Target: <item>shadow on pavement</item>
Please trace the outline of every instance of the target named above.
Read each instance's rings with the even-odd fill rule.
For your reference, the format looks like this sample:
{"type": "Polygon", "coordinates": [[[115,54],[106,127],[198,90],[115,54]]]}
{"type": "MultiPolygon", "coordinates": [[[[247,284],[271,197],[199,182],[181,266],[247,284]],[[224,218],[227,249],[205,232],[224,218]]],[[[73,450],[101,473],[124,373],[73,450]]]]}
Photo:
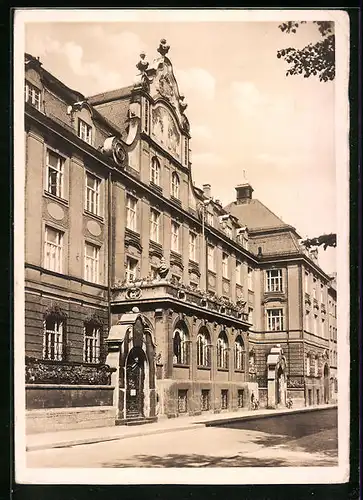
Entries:
{"type": "Polygon", "coordinates": [[[104,463],[102,467],[116,468],[135,467],[155,467],[153,468],[184,467],[279,467],[304,466],[332,466],[331,460],[325,460],[303,461],[292,464],[291,460],[275,458],[265,458],[245,457],[239,454],[231,457],[221,457],[193,454],[189,455],[183,454],[169,454],[162,457],[154,455],[136,455],[130,458],[127,462],[123,461],[108,463],[104,463]]]}

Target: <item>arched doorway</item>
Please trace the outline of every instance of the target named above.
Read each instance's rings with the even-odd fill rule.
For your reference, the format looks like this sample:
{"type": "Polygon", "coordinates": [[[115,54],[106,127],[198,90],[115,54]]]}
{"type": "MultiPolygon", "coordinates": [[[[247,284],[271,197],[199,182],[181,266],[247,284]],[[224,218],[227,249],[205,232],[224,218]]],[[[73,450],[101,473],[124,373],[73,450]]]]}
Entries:
{"type": "Polygon", "coordinates": [[[324,403],[327,404],[329,403],[329,368],[327,364],[325,364],[324,367],[323,375],[324,377],[324,403]]]}
{"type": "Polygon", "coordinates": [[[145,386],[147,388],[146,380],[148,371],[146,366],[147,362],[144,352],[140,347],[133,347],[129,353],[126,365],[126,418],[131,418],[144,417],[145,391],[145,386]]]}

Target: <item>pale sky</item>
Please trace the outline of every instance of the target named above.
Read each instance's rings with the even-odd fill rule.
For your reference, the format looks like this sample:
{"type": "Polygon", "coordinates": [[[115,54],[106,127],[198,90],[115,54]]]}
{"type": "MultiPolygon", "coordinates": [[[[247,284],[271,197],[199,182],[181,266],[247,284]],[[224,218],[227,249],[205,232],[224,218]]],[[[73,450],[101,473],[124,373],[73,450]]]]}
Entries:
{"type": "MultiPolygon", "coordinates": [[[[210,22],[200,23],[150,22],[104,23],[27,23],[25,51],[39,57],[44,67],[67,85],[87,96],[131,84],[137,73],[136,66],[141,51],[145,51],[150,62],[158,55],[156,51],[161,38],[166,38],[171,47],[169,54],[180,89],[188,103],[186,113],[191,124],[192,176],[197,186],[207,183],[212,184],[212,195],[225,205],[235,199],[235,186],[243,181],[243,169],[254,189],[254,195],[287,223],[293,225],[303,238],[337,231],[336,216],[334,82],[322,83],[317,79],[296,76],[286,77],[287,64],[276,57],[277,49],[289,47],[301,47],[320,38],[316,25],[302,25],[294,36],[282,33],[275,22],[210,22]]],[[[319,263],[328,274],[336,270],[336,249],[324,250],[319,249],[319,263]]]]}

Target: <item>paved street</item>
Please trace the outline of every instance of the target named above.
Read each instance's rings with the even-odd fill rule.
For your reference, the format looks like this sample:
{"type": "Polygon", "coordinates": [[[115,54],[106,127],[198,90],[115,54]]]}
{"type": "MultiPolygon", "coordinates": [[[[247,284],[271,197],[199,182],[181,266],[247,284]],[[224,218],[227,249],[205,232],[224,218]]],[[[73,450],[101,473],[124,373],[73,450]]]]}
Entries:
{"type": "Polygon", "coordinates": [[[241,423],[240,428],[236,428],[236,424],[224,424],[224,427],[200,427],[188,430],[179,430],[163,434],[141,436],[120,440],[27,452],[28,467],[205,467],[312,466],[337,466],[337,444],[336,411],[315,415],[289,415],[285,417],[272,417],[241,423]]]}

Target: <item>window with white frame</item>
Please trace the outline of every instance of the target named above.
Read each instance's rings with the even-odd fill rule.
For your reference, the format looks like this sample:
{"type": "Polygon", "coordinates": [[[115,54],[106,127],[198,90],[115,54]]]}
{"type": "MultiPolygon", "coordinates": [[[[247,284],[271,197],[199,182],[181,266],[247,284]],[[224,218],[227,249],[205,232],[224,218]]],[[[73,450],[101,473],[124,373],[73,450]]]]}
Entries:
{"type": "Polygon", "coordinates": [[[184,325],[177,325],[174,331],[173,336],[173,364],[182,364],[187,365],[189,362],[189,340],[188,335],[186,329],[184,325]]]}
{"type": "Polygon", "coordinates": [[[223,253],[222,256],[222,275],[224,278],[228,278],[229,277],[228,272],[228,268],[229,256],[227,253],[223,253]]]}
{"type": "Polygon", "coordinates": [[[126,261],[126,268],[125,277],[127,282],[134,282],[137,277],[137,271],[138,261],[135,259],[127,256],[126,261]]]}
{"type": "Polygon", "coordinates": [[[63,268],[63,238],[64,234],[63,232],[47,226],[45,227],[44,250],[44,267],[49,270],[61,273],[63,268]]]}
{"type": "Polygon", "coordinates": [[[309,353],[308,353],[306,357],[306,372],[307,376],[310,376],[311,374],[311,357],[309,353]]]}
{"type": "Polygon", "coordinates": [[[226,369],[228,368],[228,342],[226,334],[223,331],[219,336],[217,340],[217,368],[226,369]]]}
{"type": "Polygon", "coordinates": [[[215,251],[215,247],[211,245],[208,245],[208,251],[207,249],[208,255],[207,254],[208,262],[208,270],[215,272],[215,260],[214,255],[215,251]]]}
{"type": "Polygon", "coordinates": [[[79,119],[78,122],[78,135],[81,139],[89,144],[92,144],[92,127],[81,119],[79,119]]]}
{"type": "Polygon", "coordinates": [[[197,337],[197,365],[200,366],[206,367],[210,367],[210,340],[209,335],[205,332],[200,332],[197,337]]]}
{"type": "Polygon", "coordinates": [[[283,329],[283,309],[278,308],[280,309],[275,308],[277,309],[268,309],[267,312],[267,318],[268,322],[267,326],[269,331],[282,331],[283,329]]]}
{"type": "Polygon", "coordinates": [[[236,261],[235,275],[236,277],[236,284],[241,285],[242,283],[242,264],[240,261],[236,261]]]}
{"type": "Polygon", "coordinates": [[[253,291],[253,270],[252,268],[248,268],[248,289],[252,291],[253,291]]]}
{"type": "Polygon", "coordinates": [[[175,198],[175,199],[179,199],[180,195],[180,182],[178,174],[175,172],[173,172],[171,178],[171,196],[175,198]]]}
{"type": "Polygon", "coordinates": [[[244,343],[242,338],[239,334],[235,341],[235,352],[234,350],[235,356],[235,369],[237,370],[244,371],[245,369],[245,356],[244,343]]]}
{"type": "Polygon", "coordinates": [[[85,191],[86,189],[85,198],[85,209],[89,212],[95,215],[100,216],[100,192],[101,180],[97,177],[87,172],[86,173],[86,182],[85,191]]]}
{"type": "Polygon", "coordinates": [[[40,111],[41,103],[41,92],[38,88],[26,81],[25,84],[24,90],[25,96],[25,101],[40,111]]]}
{"type": "Polygon", "coordinates": [[[314,376],[317,377],[318,375],[318,370],[319,362],[317,354],[314,359],[314,376]]]}
{"type": "Polygon", "coordinates": [[[137,230],[137,199],[130,195],[126,195],[126,227],[131,230],[136,232],[137,230]]]}
{"type": "Polygon", "coordinates": [[[150,209],[150,239],[155,242],[159,243],[160,241],[160,213],[154,209],[150,209]]]}
{"type": "Polygon", "coordinates": [[[175,252],[179,253],[180,249],[180,226],[177,222],[173,221],[171,223],[171,250],[175,252]]]}
{"type": "Polygon", "coordinates": [[[101,333],[100,328],[92,323],[86,323],[84,327],[84,351],[83,356],[84,362],[89,363],[100,363],[100,355],[101,333]]]}
{"type": "Polygon", "coordinates": [[[160,186],[160,175],[161,171],[160,164],[159,160],[155,157],[153,157],[151,161],[150,174],[150,182],[158,186],[160,186]]]}
{"type": "Polygon", "coordinates": [[[84,280],[94,283],[99,283],[99,259],[100,251],[99,247],[93,244],[87,242],[85,243],[84,273],[84,280]]]}
{"type": "Polygon", "coordinates": [[[266,289],[267,292],[281,292],[282,290],[282,269],[272,269],[266,271],[267,282],[266,283],[267,288],[266,289]]]}
{"type": "Polygon", "coordinates": [[[189,232],[189,259],[195,262],[197,261],[197,237],[195,233],[191,232],[189,232]]]}
{"type": "Polygon", "coordinates": [[[51,194],[58,197],[63,198],[63,171],[64,159],[59,155],[51,150],[47,149],[46,156],[46,191],[51,194]]]}
{"type": "Polygon", "coordinates": [[[43,350],[43,359],[56,361],[60,361],[63,359],[64,329],[64,320],[57,316],[52,314],[44,320],[43,350]]]}

